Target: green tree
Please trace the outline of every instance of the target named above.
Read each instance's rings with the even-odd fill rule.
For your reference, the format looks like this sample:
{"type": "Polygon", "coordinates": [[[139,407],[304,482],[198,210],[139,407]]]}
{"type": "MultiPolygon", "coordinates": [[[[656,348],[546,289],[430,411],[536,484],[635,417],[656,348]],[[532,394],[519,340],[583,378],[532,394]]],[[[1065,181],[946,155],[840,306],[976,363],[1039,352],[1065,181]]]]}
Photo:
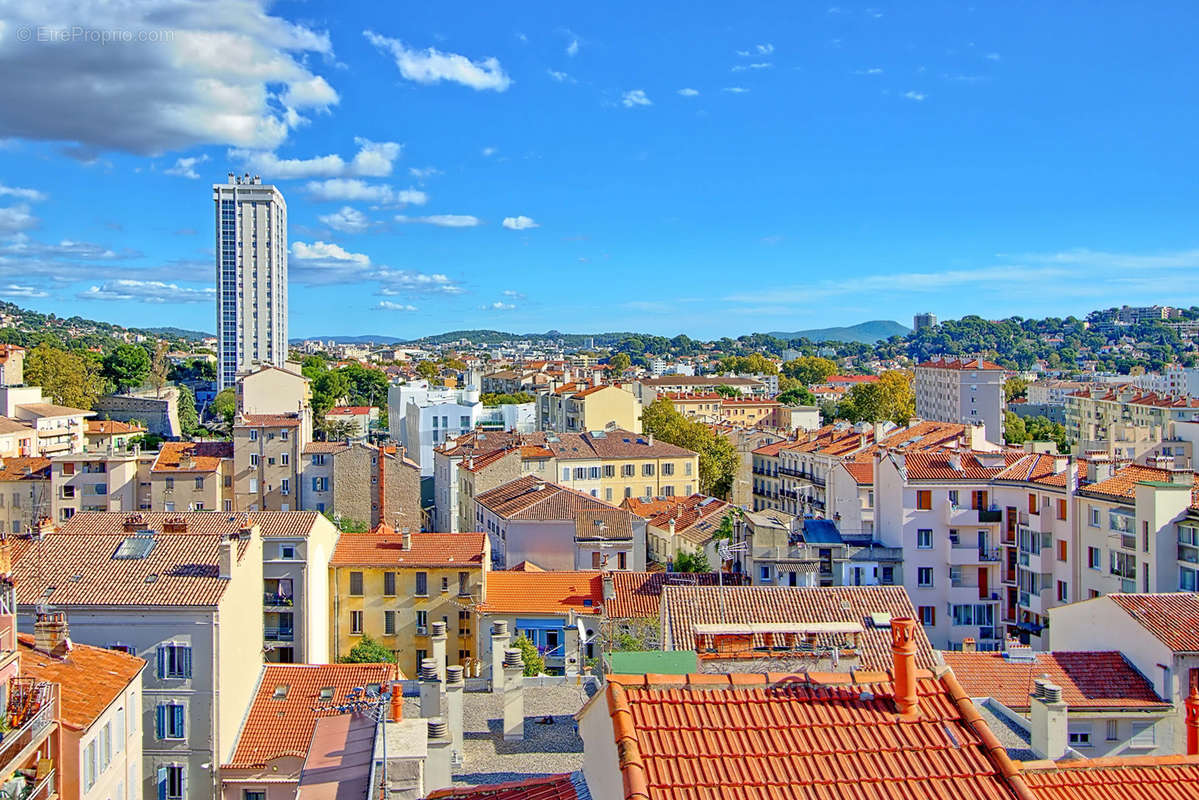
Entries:
{"type": "Polygon", "coordinates": [[[103,393],[105,382],[95,361],[84,356],[57,348],[43,342],[28,352],[24,366],[24,378],[27,383],[41,387],[44,394],[56,404],[90,410],[96,399],[103,393]]]}
{"type": "Polygon", "coordinates": [[[141,385],[149,373],[151,366],[151,359],[145,348],[130,344],[120,344],[103,358],[103,373],[115,386],[118,392],[141,385]]]}
{"type": "Polygon", "coordinates": [[[380,370],[366,367],[356,364],[351,364],[338,371],[346,380],[348,384],[347,398],[350,405],[375,406],[386,403],[388,388],[388,380],[386,374],[380,370]]]}
{"type": "Polygon", "coordinates": [[[430,361],[427,360],[419,362],[416,369],[418,375],[423,378],[430,381],[434,380],[438,376],[439,371],[436,365],[430,361]]]}
{"type": "Polygon", "coordinates": [[[331,511],[326,511],[323,515],[343,533],[364,533],[369,532],[369,526],[366,522],[335,514],[331,511]]]}
{"type": "Polygon", "coordinates": [[[181,429],[184,435],[189,436],[195,435],[201,431],[196,408],[194,394],[188,386],[184,385],[178,387],[177,411],[181,429]]]}
{"type": "Polygon", "coordinates": [[[838,408],[838,415],[852,422],[879,422],[889,420],[900,425],[906,425],[915,414],[915,400],[911,373],[901,370],[892,370],[882,374],[878,382],[857,384],[852,387],[838,408]]]}
{"type": "Polygon", "coordinates": [[[619,352],[610,358],[608,362],[610,370],[617,373],[622,373],[631,366],[631,359],[627,353],[619,352]]]}
{"type": "Polygon", "coordinates": [[[808,389],[802,386],[797,386],[780,393],[776,398],[781,403],[788,406],[806,405],[808,406],[816,404],[816,398],[808,389]]]}
{"type": "Polygon", "coordinates": [[[350,391],[350,383],[346,374],[339,370],[314,370],[315,378],[311,379],[310,387],[312,396],[310,403],[315,421],[319,425],[323,424],[325,416],[332,407],[348,395],[350,391]]]}
{"type": "Polygon", "coordinates": [[[802,356],[784,364],[781,372],[787,376],[798,380],[806,386],[823,383],[832,375],[837,373],[837,364],[828,358],[812,356],[802,356]]]}
{"type": "Polygon", "coordinates": [[[234,388],[230,387],[219,392],[215,397],[210,405],[211,414],[216,417],[221,419],[228,424],[232,424],[236,411],[236,393],[234,388]]]}
{"type": "Polygon", "coordinates": [[[340,663],[396,663],[396,657],[394,653],[383,645],[368,635],[363,635],[361,638],[347,654],[339,659],[340,663]]]}
{"type": "Polygon", "coordinates": [[[442,363],[446,368],[460,372],[465,371],[467,367],[466,363],[461,359],[450,357],[443,359],[442,363]]]}
{"type": "Polygon", "coordinates": [[[737,390],[727,385],[722,384],[716,386],[713,391],[717,394],[729,398],[737,398],[740,394],[737,390]]]}
{"type": "Polygon", "coordinates": [[[322,420],[320,427],[325,436],[325,440],[330,442],[341,441],[350,438],[354,438],[357,434],[358,429],[356,424],[352,421],[343,419],[339,420],[322,420]]]}
{"type": "Polygon", "coordinates": [[[1017,376],[1007,379],[1004,384],[1005,401],[1010,404],[1014,399],[1027,396],[1026,395],[1029,382],[1025,379],[1017,376]]]}
{"type": "Polygon", "coordinates": [[[692,553],[684,551],[680,551],[673,560],[673,571],[685,573],[704,573],[712,571],[705,552],[701,550],[696,553],[692,553]]]}
{"type": "Polygon", "coordinates": [[[525,392],[519,392],[514,394],[494,393],[483,393],[480,398],[483,405],[491,407],[508,404],[521,404],[533,402],[535,398],[533,395],[525,392]]]}
{"type": "Polygon", "coordinates": [[[167,382],[171,364],[167,357],[170,350],[170,343],[164,340],[157,343],[153,354],[148,372],[150,385],[155,389],[156,397],[161,397],[161,391],[167,382]]]}
{"type": "Polygon", "coordinates": [[[669,443],[691,450],[699,455],[699,483],[701,492],[716,497],[726,497],[731,489],[735,474],[740,462],[735,448],[729,440],[717,434],[705,424],[688,419],[675,409],[669,398],[660,398],[642,411],[643,431],[669,443]]]}
{"type": "Polygon", "coordinates": [[[522,634],[512,641],[512,647],[521,650],[524,676],[536,676],[545,673],[545,662],[537,648],[527,637],[522,634]]]}

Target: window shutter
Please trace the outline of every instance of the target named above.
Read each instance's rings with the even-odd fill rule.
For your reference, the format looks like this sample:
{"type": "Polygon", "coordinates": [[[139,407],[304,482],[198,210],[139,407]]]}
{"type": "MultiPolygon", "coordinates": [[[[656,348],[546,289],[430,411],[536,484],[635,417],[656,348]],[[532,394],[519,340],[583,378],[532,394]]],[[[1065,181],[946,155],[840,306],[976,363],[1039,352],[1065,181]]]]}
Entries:
{"type": "Polygon", "coordinates": [[[1132,725],[1132,735],[1130,739],[1129,744],[1134,747],[1151,747],[1155,745],[1155,729],[1153,723],[1143,722],[1134,722],[1132,725]]]}
{"type": "Polygon", "coordinates": [[[179,647],[181,659],[180,669],[182,676],[190,678],[192,674],[192,652],[190,647],[179,647]]]}
{"type": "Polygon", "coordinates": [[[156,721],[155,725],[156,738],[161,740],[165,738],[166,724],[166,707],[160,704],[156,706],[156,721]]]}
{"type": "Polygon", "coordinates": [[[180,776],[180,798],[187,798],[187,771],[185,766],[179,766],[180,776]]]}
{"type": "Polygon", "coordinates": [[[166,677],[166,647],[161,645],[157,647],[157,666],[158,676],[160,679],[166,677]]]}
{"type": "Polygon", "coordinates": [[[157,771],[158,800],[166,800],[167,788],[167,767],[160,767],[157,771]]]}
{"type": "Polygon", "coordinates": [[[173,734],[177,737],[182,738],[185,736],[184,727],[184,706],[180,704],[172,707],[174,718],[174,727],[173,734]]]}

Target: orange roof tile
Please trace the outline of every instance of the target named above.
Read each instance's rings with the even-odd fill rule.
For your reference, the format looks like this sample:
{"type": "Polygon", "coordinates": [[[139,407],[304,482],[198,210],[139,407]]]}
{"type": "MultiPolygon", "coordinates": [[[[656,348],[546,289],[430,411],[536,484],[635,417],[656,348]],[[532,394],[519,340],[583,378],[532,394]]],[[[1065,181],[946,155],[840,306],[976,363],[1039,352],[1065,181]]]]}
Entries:
{"type": "Polygon", "coordinates": [[[85,433],[89,435],[116,435],[138,433],[142,433],[146,431],[144,427],[114,420],[85,420],[85,433]]]}
{"type": "Polygon", "coordinates": [[[301,418],[296,414],[241,414],[234,423],[235,427],[256,427],[261,428],[268,427],[272,428],[281,427],[299,427],[301,418]]]}
{"type": "Polygon", "coordinates": [[[921,363],[917,367],[959,370],[1004,370],[1005,368],[995,363],[978,358],[962,360],[958,359],[943,359],[932,360],[921,363]]]}
{"type": "Polygon", "coordinates": [[[944,652],[942,656],[970,697],[991,697],[1015,711],[1028,710],[1035,679],[1045,674],[1063,690],[1062,698],[1070,708],[1137,709],[1169,708],[1170,704],[1158,697],[1152,686],[1120,652],[1036,652],[1033,660],[1009,659],[999,652],[944,652]]]}
{"type": "Polygon", "coordinates": [[[873,471],[873,463],[868,461],[843,462],[844,467],[858,485],[873,485],[874,478],[873,471]]]}
{"type": "Polygon", "coordinates": [[[1114,757],[1056,762],[1027,762],[1022,765],[1019,776],[1037,800],[1089,800],[1093,798],[1117,798],[1121,800],[1172,800],[1199,797],[1199,759],[1192,756],[1159,756],[1155,757],[1114,757]]]}
{"type": "Polygon", "coordinates": [[[335,406],[328,411],[326,416],[358,416],[369,415],[375,408],[371,406],[335,406]]]}
{"type": "Polygon", "coordinates": [[[465,569],[482,568],[486,535],[482,533],[411,533],[411,548],[405,549],[403,545],[403,535],[385,526],[378,526],[373,533],[341,533],[330,561],[330,566],[417,567],[457,567],[465,569]]]}
{"type": "Polygon", "coordinates": [[[960,469],[955,469],[949,461],[954,451],[947,450],[907,452],[904,456],[904,462],[909,480],[964,480],[981,481],[993,478],[1025,455],[1020,451],[1007,450],[993,455],[968,451],[958,453],[961,462],[960,469]]]}
{"type": "Polygon", "coordinates": [[[317,511],[271,511],[230,513],[207,511],[191,512],[138,512],[131,514],[124,512],[80,512],[59,525],[59,532],[73,534],[123,534],[126,521],[135,521],[138,529],[163,532],[166,520],[182,520],[187,528],[176,533],[230,535],[247,525],[257,525],[264,538],[279,537],[294,538],[308,536],[322,517],[317,511]]]}
{"type": "Polygon", "coordinates": [[[616,509],[616,507],[578,491],[531,476],[524,476],[476,496],[476,502],[496,515],[509,519],[540,520],[574,520],[577,513],[586,510],[616,509]]]}
{"type": "Polygon", "coordinates": [[[0,460],[0,482],[19,480],[49,480],[51,463],[50,459],[39,457],[11,457],[0,460]]]}
{"type": "Polygon", "coordinates": [[[232,460],[233,456],[233,442],[163,442],[152,469],[153,472],[211,473],[219,470],[222,459],[232,460]]]}
{"type": "MultiPolygon", "coordinates": [[[[1120,500],[1130,500],[1134,498],[1136,485],[1142,482],[1170,482],[1173,474],[1170,470],[1132,464],[1118,470],[1105,480],[1084,486],[1079,489],[1080,494],[1120,500]]],[[[1190,478],[1193,486],[1199,486],[1199,477],[1192,474],[1190,478]]]]}
{"type": "Polygon", "coordinates": [[[1132,594],[1114,593],[1105,595],[1138,622],[1150,633],[1175,652],[1199,652],[1199,593],[1132,594]]]}
{"type": "Polygon", "coordinates": [[[673,520],[675,533],[696,544],[706,543],[718,529],[725,518],[737,510],[728,502],[696,493],[670,504],[665,508],[649,515],[641,514],[650,526],[666,530],[673,520]]]}
{"type": "Polygon", "coordinates": [[[559,571],[537,572],[493,571],[488,573],[485,600],[479,607],[479,611],[489,613],[565,614],[571,610],[581,614],[599,613],[602,600],[602,588],[601,571],[559,571]]]}
{"type": "Polygon", "coordinates": [[[683,575],[661,571],[657,572],[612,571],[613,585],[613,596],[604,604],[607,617],[620,619],[658,617],[662,588],[666,585],[716,585],[721,581],[729,583],[733,576],[721,576],[716,573],[695,573],[683,575]]]}
{"type": "Polygon", "coordinates": [[[339,664],[321,665],[294,664],[264,666],[253,702],[242,724],[232,758],[224,767],[243,768],[264,766],[271,760],[284,756],[306,757],[318,718],[336,715],[337,710],[319,711],[313,709],[350,699],[353,689],[371,684],[386,684],[397,677],[396,667],[391,664],[339,664]],[[321,699],[321,690],[327,686],[333,689],[331,700],[321,699]]]}
{"type": "Polygon", "coordinates": [[[449,788],[436,791],[428,795],[427,800],[578,800],[591,797],[580,773],[542,776],[522,780],[496,784],[449,788]]]}
{"type": "Polygon", "coordinates": [[[20,633],[18,637],[21,676],[58,684],[61,704],[60,717],[63,724],[77,731],[85,731],[121,696],[145,666],[147,662],[142,658],[113,650],[75,643],[62,659],[34,649],[34,636],[20,633]]]}

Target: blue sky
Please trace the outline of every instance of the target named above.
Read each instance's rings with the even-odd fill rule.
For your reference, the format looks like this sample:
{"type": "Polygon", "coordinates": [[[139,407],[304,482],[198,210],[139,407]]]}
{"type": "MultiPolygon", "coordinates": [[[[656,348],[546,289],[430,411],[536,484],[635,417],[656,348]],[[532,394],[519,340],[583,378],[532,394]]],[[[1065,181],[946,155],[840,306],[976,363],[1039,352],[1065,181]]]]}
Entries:
{"type": "Polygon", "coordinates": [[[290,209],[291,336],[370,334],[409,336],[477,326],[522,331],[639,330],[706,337],[890,319],[910,324],[911,313],[1058,316],[1123,303],[1197,303],[1196,49],[1192,37],[1199,15],[1194,3],[1117,4],[986,2],[848,3],[424,4],[145,0],[118,12],[97,3],[44,0],[0,5],[0,280],[0,297],[31,307],[130,324],[214,328],[211,185],[231,170],[256,172],[283,189],[290,209]]]}

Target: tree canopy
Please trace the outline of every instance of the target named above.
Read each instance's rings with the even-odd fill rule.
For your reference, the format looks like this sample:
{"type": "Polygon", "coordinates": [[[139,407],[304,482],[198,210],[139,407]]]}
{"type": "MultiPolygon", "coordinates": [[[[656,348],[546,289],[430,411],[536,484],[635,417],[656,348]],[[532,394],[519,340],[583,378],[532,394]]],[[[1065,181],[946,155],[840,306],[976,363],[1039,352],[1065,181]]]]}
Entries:
{"type": "Polygon", "coordinates": [[[41,387],[44,394],[56,404],[90,410],[98,397],[105,392],[105,381],[102,376],[100,364],[91,355],[66,351],[42,342],[27,353],[24,366],[24,378],[27,383],[41,387]]]}
{"type": "Polygon", "coordinates": [[[545,661],[534,644],[522,634],[512,641],[512,647],[521,651],[523,666],[523,675],[529,677],[544,674],[545,670],[545,661]]]}
{"type": "Polygon", "coordinates": [[[675,556],[672,566],[674,572],[689,573],[704,573],[712,571],[705,552],[701,550],[695,553],[681,551],[675,556]]]}
{"type": "Polygon", "coordinates": [[[119,392],[140,386],[149,374],[151,367],[151,358],[146,349],[140,346],[131,344],[120,344],[103,358],[103,373],[114,385],[119,392]]]}
{"type": "Polygon", "coordinates": [[[347,654],[338,660],[342,663],[396,663],[396,656],[392,651],[365,633],[361,638],[347,654]]]}
{"type": "Polygon", "coordinates": [[[788,377],[796,379],[806,386],[810,386],[825,382],[829,377],[837,372],[837,366],[835,362],[827,358],[812,356],[802,356],[783,364],[782,373],[788,377]]]}
{"type": "Polygon", "coordinates": [[[878,382],[855,384],[837,407],[837,416],[852,422],[876,422],[889,421],[905,426],[915,415],[915,398],[911,373],[903,370],[892,370],[882,374],[878,382]]]}
{"type": "Polygon", "coordinates": [[[723,498],[729,495],[739,462],[735,448],[729,440],[717,434],[707,425],[687,418],[676,410],[668,398],[660,398],[644,409],[642,416],[643,430],[661,440],[696,452],[699,457],[699,488],[701,492],[713,496],[723,498]]]}

